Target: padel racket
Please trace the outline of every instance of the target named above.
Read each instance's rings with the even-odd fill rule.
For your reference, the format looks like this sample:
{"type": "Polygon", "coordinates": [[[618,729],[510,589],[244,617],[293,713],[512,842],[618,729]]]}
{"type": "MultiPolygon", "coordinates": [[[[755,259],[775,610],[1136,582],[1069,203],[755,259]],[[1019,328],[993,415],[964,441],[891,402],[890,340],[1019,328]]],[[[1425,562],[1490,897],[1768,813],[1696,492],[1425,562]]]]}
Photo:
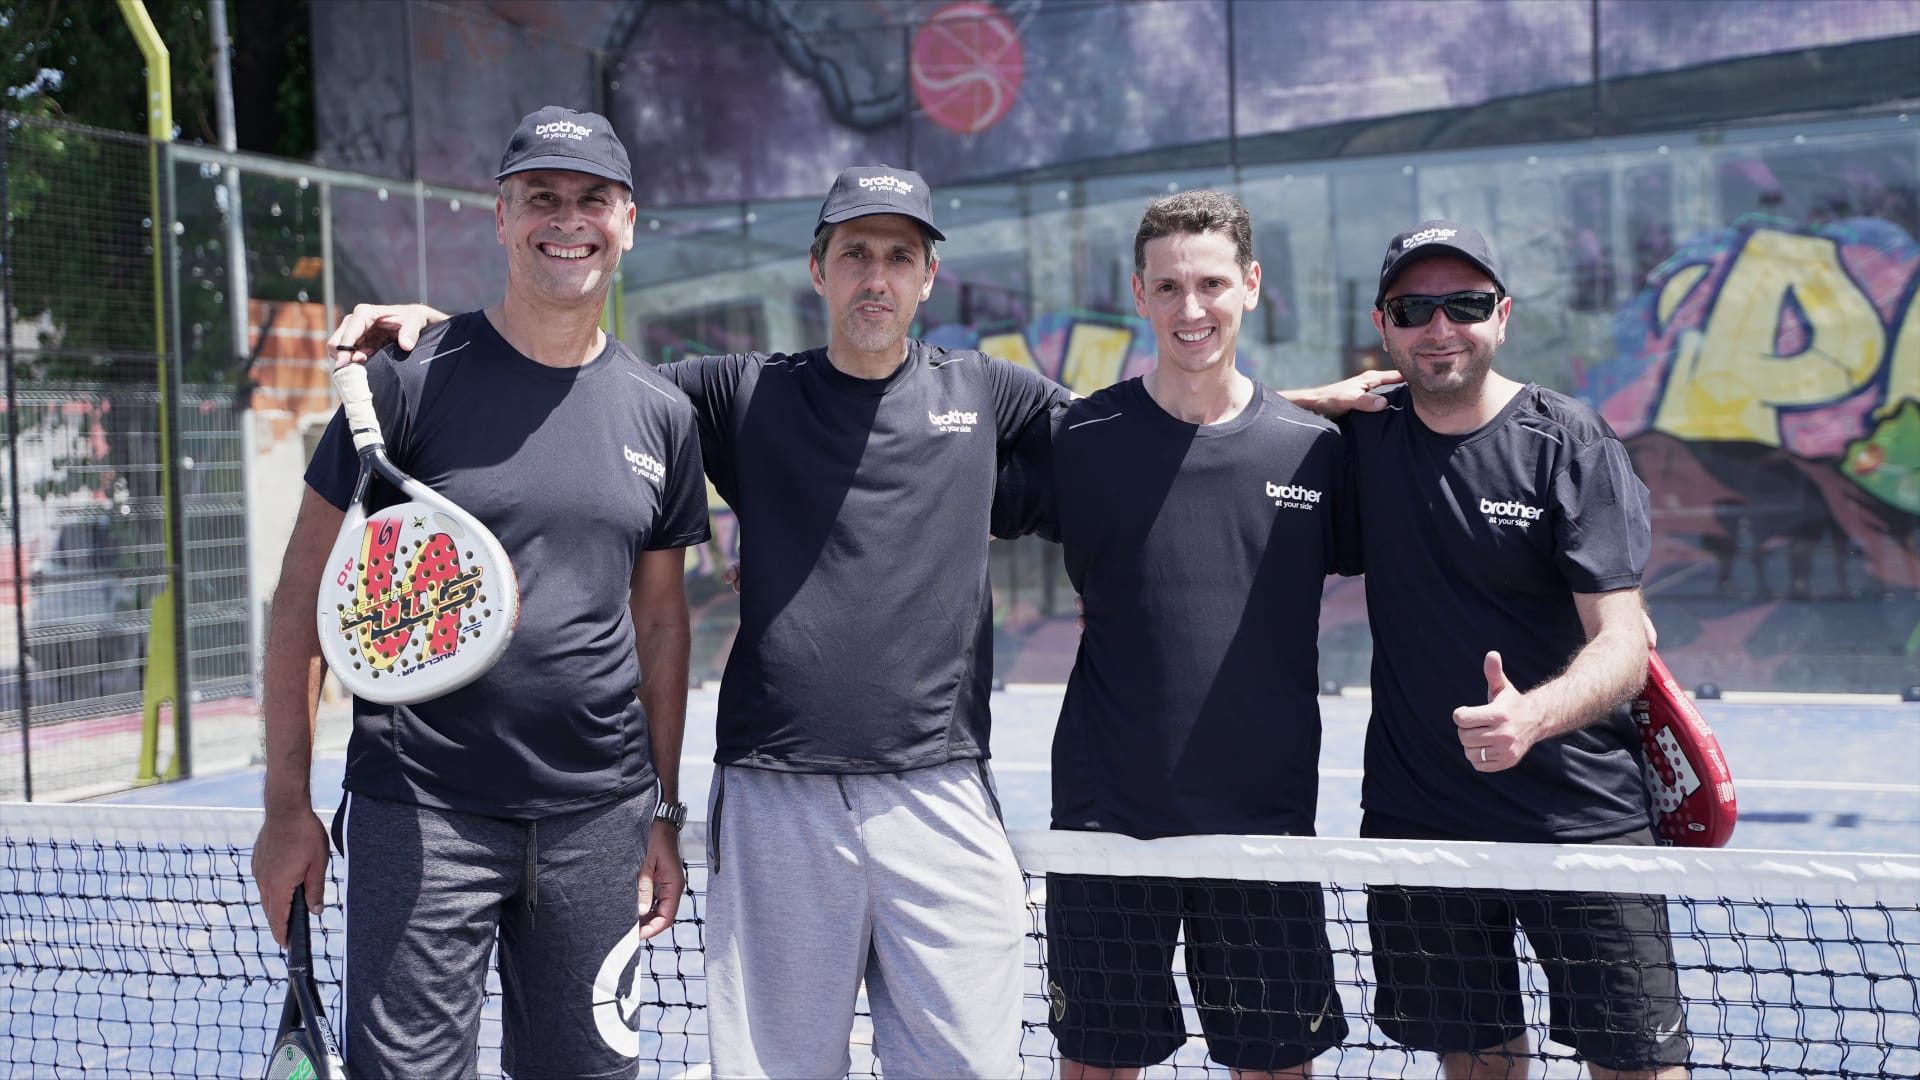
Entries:
{"type": "Polygon", "coordinates": [[[303,884],[295,886],[287,931],[288,943],[287,965],[289,986],[270,1062],[265,1074],[267,1080],[343,1080],[346,1075],[339,1049],[319,1001],[318,988],[313,973],[307,908],[303,884]]]}
{"type": "Polygon", "coordinates": [[[1720,746],[1709,725],[1655,651],[1649,650],[1648,682],[1631,706],[1645,752],[1645,772],[1656,810],[1656,829],[1663,844],[1678,846],[1721,847],[1729,841],[1737,818],[1737,802],[1733,781],[1720,746]]]}
{"type": "Polygon", "coordinates": [[[344,687],[358,697],[385,704],[409,704],[445,695],[470,683],[494,664],[509,644],[518,614],[517,582],[509,558],[493,534],[473,516],[394,466],[385,455],[383,438],[363,365],[349,364],[336,369],[332,375],[361,464],[353,497],[320,583],[317,610],[320,644],[325,661],[344,687]],[[369,514],[365,506],[371,481],[376,474],[396,487],[410,500],[369,514]]]}

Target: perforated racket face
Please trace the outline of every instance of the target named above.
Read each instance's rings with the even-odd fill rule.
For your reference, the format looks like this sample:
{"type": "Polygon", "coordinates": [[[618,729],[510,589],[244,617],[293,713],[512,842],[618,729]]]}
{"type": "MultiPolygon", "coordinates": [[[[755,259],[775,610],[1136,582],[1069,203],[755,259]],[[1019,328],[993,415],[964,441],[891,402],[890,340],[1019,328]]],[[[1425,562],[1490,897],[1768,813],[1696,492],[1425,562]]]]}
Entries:
{"type": "Polygon", "coordinates": [[[304,1032],[290,1032],[280,1037],[274,1048],[265,1076],[267,1080],[310,1080],[323,1075],[340,1078],[345,1072],[336,1066],[323,1072],[321,1065],[323,1060],[304,1032]]]}
{"type": "Polygon", "coordinates": [[[1704,719],[1656,654],[1650,657],[1648,683],[1631,707],[1645,749],[1646,777],[1656,810],[1656,830],[1663,842],[1677,846],[1723,847],[1730,839],[1737,816],[1737,801],[1731,776],[1717,739],[1704,719]]]}
{"type": "Polygon", "coordinates": [[[517,619],[517,585],[509,561],[491,534],[425,503],[411,501],[379,511],[336,540],[320,590],[318,625],[323,656],[343,686],[359,697],[387,704],[408,704],[448,694],[481,676],[506,649],[517,619]]]}

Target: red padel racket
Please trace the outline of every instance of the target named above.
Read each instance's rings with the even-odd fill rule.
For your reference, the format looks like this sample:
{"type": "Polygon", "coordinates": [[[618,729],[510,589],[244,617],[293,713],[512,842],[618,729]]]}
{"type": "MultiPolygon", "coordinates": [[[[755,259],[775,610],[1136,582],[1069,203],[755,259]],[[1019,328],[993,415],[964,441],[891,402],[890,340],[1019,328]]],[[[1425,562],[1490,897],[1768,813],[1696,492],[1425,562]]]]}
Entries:
{"type": "Polygon", "coordinates": [[[1656,810],[1657,830],[1662,843],[1677,846],[1720,847],[1729,841],[1737,819],[1737,802],[1734,785],[1724,754],[1709,725],[1655,651],[1649,650],[1649,680],[1631,707],[1645,751],[1645,772],[1656,810]]]}
{"type": "Polygon", "coordinates": [[[492,666],[506,649],[518,618],[516,574],[499,542],[478,519],[395,467],[387,458],[364,366],[348,363],[332,373],[361,464],[354,495],[320,583],[317,610],[320,644],[325,661],[343,686],[357,697],[386,704],[409,704],[447,694],[470,683],[492,666]],[[375,474],[397,487],[409,501],[369,514],[364,503],[375,474]]]}
{"type": "Polygon", "coordinates": [[[302,884],[294,887],[288,930],[287,966],[289,986],[268,1068],[265,1073],[266,1080],[344,1080],[346,1074],[337,1043],[319,1002],[318,988],[313,973],[307,908],[302,884]]]}

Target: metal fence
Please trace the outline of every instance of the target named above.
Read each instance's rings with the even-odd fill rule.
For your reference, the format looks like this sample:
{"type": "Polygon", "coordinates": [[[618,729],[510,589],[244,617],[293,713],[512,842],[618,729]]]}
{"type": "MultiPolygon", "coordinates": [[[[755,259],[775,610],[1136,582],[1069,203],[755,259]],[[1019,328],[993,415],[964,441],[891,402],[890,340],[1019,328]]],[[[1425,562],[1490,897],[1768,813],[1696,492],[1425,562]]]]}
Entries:
{"type": "Polygon", "coordinates": [[[0,798],[67,797],[186,775],[198,759],[242,760],[258,754],[257,657],[265,604],[256,580],[271,579],[297,492],[313,430],[331,409],[319,332],[343,305],[377,296],[421,296],[455,307],[473,305],[498,289],[490,259],[472,273],[424,274],[429,258],[460,266],[463,246],[491,241],[491,195],[452,192],[9,115],[0,126],[0,261],[4,319],[4,511],[0,558],[0,798]],[[336,246],[332,225],[337,214],[353,220],[352,241],[336,246]],[[229,254],[239,244],[246,281],[236,289],[229,254]],[[238,320],[230,299],[243,289],[251,302],[238,320]]]}

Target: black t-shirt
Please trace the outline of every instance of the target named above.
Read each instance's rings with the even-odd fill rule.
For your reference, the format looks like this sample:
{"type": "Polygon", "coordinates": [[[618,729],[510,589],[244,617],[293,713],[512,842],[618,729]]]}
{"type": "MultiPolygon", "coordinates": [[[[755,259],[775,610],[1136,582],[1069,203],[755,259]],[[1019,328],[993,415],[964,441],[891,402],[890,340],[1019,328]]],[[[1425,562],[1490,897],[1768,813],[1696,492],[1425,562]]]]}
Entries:
{"type": "MultiPolygon", "coordinates": [[[[641,678],[629,605],[633,571],[641,552],[699,544],[709,536],[695,419],[684,395],[615,340],[588,365],[571,369],[543,366],[514,351],[480,311],[457,316],[424,332],[412,354],[383,351],[368,363],[368,376],[392,461],[473,514],[495,533],[513,562],[522,598],[517,628],[501,661],[467,688],[411,706],[387,706],[356,699],[344,786],[351,792],[461,812],[507,817],[535,817],[583,808],[636,792],[654,778],[647,716],[635,694],[641,678]]],[[[347,507],[359,462],[337,413],[306,472],[309,485],[336,507],[347,507]]],[[[376,480],[373,491],[379,506],[404,501],[397,491],[376,480]]]]}
{"type": "Polygon", "coordinates": [[[684,360],[659,369],[688,393],[695,406],[708,474],[740,523],[741,623],[725,670],[718,703],[716,763],[791,772],[866,773],[902,771],[988,755],[992,607],[987,571],[988,520],[1000,449],[1065,391],[1033,371],[975,352],[950,352],[914,340],[902,365],[884,380],[859,379],[834,369],[823,348],[792,355],[741,354],[684,360]]]}
{"type": "Polygon", "coordinates": [[[1049,463],[1046,424],[1038,424],[1003,471],[996,530],[1014,533],[1027,526],[1063,544],[1066,569],[1085,606],[1085,624],[1053,743],[1053,825],[1058,828],[1110,831],[1143,838],[1213,833],[1314,834],[1321,732],[1318,704],[1317,633],[1324,576],[1340,570],[1341,549],[1352,550],[1341,435],[1334,425],[1256,384],[1254,398],[1238,416],[1217,425],[1195,425],[1170,416],[1134,378],[1054,411],[1049,463]]]}
{"type": "Polygon", "coordinates": [[[1530,383],[1487,425],[1463,436],[1439,435],[1420,422],[1403,387],[1386,392],[1387,411],[1351,414],[1345,422],[1360,520],[1368,606],[1373,636],[1372,713],[1366,748],[1363,805],[1372,811],[1470,838],[1526,841],[1600,839],[1645,827],[1651,821],[1637,732],[1625,708],[1589,727],[1535,745],[1514,769],[1480,774],[1465,758],[1452,717],[1455,707],[1487,703],[1484,653],[1498,650],[1508,679],[1523,692],[1556,676],[1587,641],[1572,595],[1638,587],[1651,545],[1648,496],[1618,438],[1592,408],[1530,383]]]}

